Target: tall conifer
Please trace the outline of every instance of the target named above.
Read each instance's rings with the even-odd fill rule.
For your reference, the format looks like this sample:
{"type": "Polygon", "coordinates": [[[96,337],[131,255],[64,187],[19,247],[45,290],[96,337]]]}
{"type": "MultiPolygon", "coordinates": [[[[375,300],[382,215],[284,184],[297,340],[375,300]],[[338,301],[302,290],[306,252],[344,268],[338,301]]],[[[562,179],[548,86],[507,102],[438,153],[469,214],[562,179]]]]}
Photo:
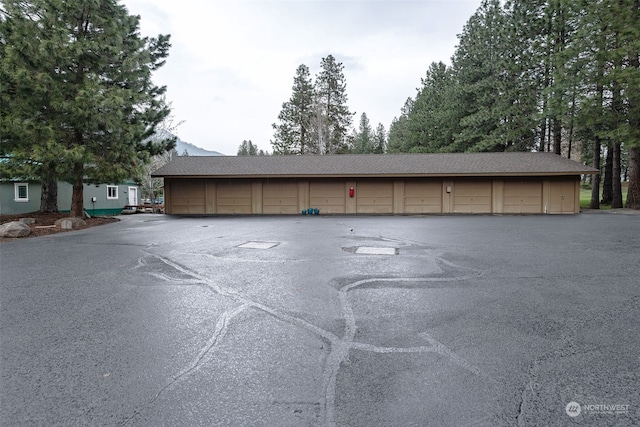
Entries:
{"type": "Polygon", "coordinates": [[[279,122],[272,125],[274,132],[274,137],[271,143],[275,154],[305,154],[317,152],[317,148],[312,138],[312,122],[314,115],[314,90],[308,67],[302,63],[297,69],[290,100],[284,103],[278,117],[279,122]]]}
{"type": "Polygon", "coordinates": [[[171,111],[162,98],[166,88],[155,86],[151,80],[151,73],[163,65],[170,46],[168,35],[160,35],[156,38],[142,38],[139,32],[139,17],[129,15],[125,7],[112,0],[85,2],[69,0],[35,0],[29,1],[5,0],[2,14],[1,39],[3,54],[0,60],[0,76],[2,103],[3,152],[10,160],[4,167],[22,170],[38,179],[61,179],[73,184],[71,211],[72,216],[83,216],[83,186],[84,182],[115,183],[136,176],[149,157],[173,147],[174,140],[155,141],[151,139],[156,127],[171,111]]]}
{"type": "Polygon", "coordinates": [[[347,153],[349,149],[348,132],[351,125],[353,115],[347,106],[348,98],[346,91],[346,80],[343,72],[344,68],[343,64],[336,61],[331,54],[321,60],[321,69],[315,79],[316,109],[316,117],[318,145],[320,154],[340,154],[347,153]]]}

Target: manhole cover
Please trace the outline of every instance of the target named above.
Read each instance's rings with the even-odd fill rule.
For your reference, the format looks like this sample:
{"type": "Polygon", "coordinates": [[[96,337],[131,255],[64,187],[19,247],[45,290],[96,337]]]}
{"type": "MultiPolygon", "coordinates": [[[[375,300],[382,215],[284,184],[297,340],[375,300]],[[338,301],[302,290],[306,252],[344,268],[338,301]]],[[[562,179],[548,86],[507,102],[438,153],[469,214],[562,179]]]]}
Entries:
{"type": "Polygon", "coordinates": [[[258,249],[268,249],[274,247],[278,245],[278,242],[265,242],[252,241],[245,243],[238,246],[239,248],[258,249]]]}
{"type": "Polygon", "coordinates": [[[355,252],[356,254],[379,255],[397,255],[397,248],[379,247],[358,247],[355,252]]]}

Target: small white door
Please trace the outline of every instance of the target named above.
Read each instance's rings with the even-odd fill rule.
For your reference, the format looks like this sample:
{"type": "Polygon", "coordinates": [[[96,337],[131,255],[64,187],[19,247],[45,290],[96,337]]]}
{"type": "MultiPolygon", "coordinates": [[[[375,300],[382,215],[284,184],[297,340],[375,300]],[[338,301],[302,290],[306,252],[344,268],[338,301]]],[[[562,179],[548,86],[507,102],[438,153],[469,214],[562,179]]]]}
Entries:
{"type": "Polygon", "coordinates": [[[128,187],[128,205],[138,205],[137,187],[128,187]]]}

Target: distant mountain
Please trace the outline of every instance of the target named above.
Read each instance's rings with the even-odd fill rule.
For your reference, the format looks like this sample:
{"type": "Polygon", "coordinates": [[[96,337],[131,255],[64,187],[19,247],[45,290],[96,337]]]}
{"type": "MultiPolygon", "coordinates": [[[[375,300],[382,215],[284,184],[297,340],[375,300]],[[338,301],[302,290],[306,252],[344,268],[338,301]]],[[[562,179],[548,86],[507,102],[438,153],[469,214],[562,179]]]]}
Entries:
{"type": "MultiPolygon", "coordinates": [[[[178,155],[182,156],[186,150],[189,156],[223,156],[225,155],[216,151],[206,150],[196,146],[188,142],[184,141],[177,137],[176,145],[175,149],[178,155]]],[[[155,137],[162,138],[168,138],[176,136],[165,130],[158,130],[155,137]]]]}
{"type": "Polygon", "coordinates": [[[224,154],[214,151],[206,150],[189,143],[178,138],[176,144],[176,150],[178,155],[182,156],[186,150],[189,156],[223,156],[224,154]]]}

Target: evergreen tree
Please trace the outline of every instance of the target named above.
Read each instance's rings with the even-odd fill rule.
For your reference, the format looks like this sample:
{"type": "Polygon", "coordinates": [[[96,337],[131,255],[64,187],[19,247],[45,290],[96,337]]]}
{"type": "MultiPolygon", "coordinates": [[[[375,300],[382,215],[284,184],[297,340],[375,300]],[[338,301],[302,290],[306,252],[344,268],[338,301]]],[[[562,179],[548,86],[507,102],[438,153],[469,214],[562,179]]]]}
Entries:
{"type": "Polygon", "coordinates": [[[412,110],[415,101],[409,96],[401,110],[401,114],[399,118],[394,117],[389,130],[387,150],[388,153],[399,153],[408,151],[407,149],[410,145],[409,120],[409,116],[412,110]]]}
{"type": "Polygon", "coordinates": [[[384,125],[379,122],[374,132],[373,139],[373,153],[377,154],[381,154],[385,153],[386,149],[387,134],[384,125]]]}
{"type": "Polygon", "coordinates": [[[548,111],[549,123],[553,137],[552,151],[560,156],[561,152],[562,133],[563,125],[562,118],[565,113],[566,101],[566,88],[563,84],[564,69],[566,61],[566,57],[563,53],[566,47],[566,43],[568,30],[567,25],[568,20],[567,7],[567,3],[563,0],[550,0],[547,9],[547,18],[549,22],[549,30],[548,36],[552,54],[549,60],[550,62],[551,84],[546,89],[548,93],[548,111]]]}
{"type": "Polygon", "coordinates": [[[142,38],[139,33],[139,17],[128,15],[126,8],[117,4],[115,0],[99,0],[92,2],[80,2],[68,0],[33,0],[29,2],[6,0],[1,14],[0,39],[2,54],[0,61],[0,81],[3,108],[0,118],[3,131],[2,150],[9,160],[2,168],[25,171],[31,177],[41,179],[62,179],[73,184],[71,216],[83,216],[83,183],[88,182],[116,183],[137,176],[150,155],[158,154],[173,146],[174,140],[154,141],[148,138],[155,133],[155,127],[171,112],[162,97],[166,88],[152,85],[150,73],[163,65],[169,49],[169,35],[160,35],[156,38],[142,38]]]}
{"type": "MultiPolygon", "coordinates": [[[[583,160],[599,169],[604,162],[604,181],[602,201],[618,208],[623,205],[620,181],[622,175],[629,175],[627,206],[638,207],[640,202],[640,89],[640,0],[507,0],[502,8],[499,0],[484,0],[478,10],[465,25],[450,70],[443,64],[432,64],[414,100],[409,98],[389,129],[388,152],[531,150],[551,151],[573,159],[576,147],[582,147],[583,160]]],[[[600,177],[594,177],[591,207],[598,207],[600,177]]]]}
{"type": "MultiPolygon", "coordinates": [[[[56,129],[51,127],[50,121],[52,116],[52,97],[49,93],[52,86],[47,70],[41,70],[32,65],[43,55],[39,50],[41,44],[44,49],[46,39],[55,36],[52,30],[42,25],[38,34],[38,24],[37,8],[27,3],[20,5],[7,2],[4,10],[0,10],[0,106],[0,155],[4,158],[0,165],[0,178],[8,179],[41,180],[41,197],[40,212],[58,212],[57,199],[57,184],[59,161],[55,156],[60,152],[53,142],[56,137],[56,129]]],[[[46,66],[53,67],[50,61],[46,66]]]]}
{"type": "Polygon", "coordinates": [[[257,146],[253,144],[251,140],[243,140],[242,144],[239,147],[237,153],[238,156],[254,156],[258,155],[258,148],[257,146]]]}
{"type": "Polygon", "coordinates": [[[640,147],[640,24],[640,0],[618,0],[596,2],[603,19],[610,23],[608,34],[608,39],[611,43],[607,51],[609,59],[605,80],[610,90],[611,98],[606,110],[605,136],[610,142],[609,146],[613,149],[613,160],[612,181],[613,185],[612,204],[613,209],[623,207],[622,193],[620,181],[622,175],[624,146],[628,148],[631,170],[628,196],[626,206],[638,208],[640,204],[638,191],[640,187],[637,162],[638,160],[637,151],[640,147]]]}
{"type": "MultiPolygon", "coordinates": [[[[607,143],[603,130],[605,123],[603,111],[607,92],[604,79],[608,53],[606,45],[608,22],[604,21],[594,2],[579,1],[571,11],[572,19],[575,23],[563,51],[564,72],[555,71],[553,85],[568,87],[569,103],[565,107],[565,124],[569,123],[569,130],[565,132],[568,145],[567,155],[571,157],[571,150],[575,140],[580,141],[584,161],[601,170],[602,145],[607,143]]],[[[592,192],[590,206],[593,210],[599,208],[601,175],[592,176],[592,192]]],[[[607,177],[610,182],[612,163],[609,164],[607,177]]]]}
{"type": "Polygon", "coordinates": [[[505,115],[500,102],[505,92],[504,65],[505,40],[504,35],[504,17],[499,0],[483,0],[481,6],[466,24],[460,37],[460,42],[453,58],[453,65],[459,87],[459,101],[461,116],[458,133],[454,136],[454,151],[505,151],[507,143],[504,130],[501,126],[505,115]]]}
{"type": "MultiPolygon", "coordinates": [[[[579,58],[574,61],[576,71],[565,65],[564,78],[575,76],[576,100],[575,104],[576,134],[582,140],[587,152],[591,154],[591,164],[600,170],[602,152],[605,160],[602,197],[599,201],[600,177],[594,177],[590,207],[598,208],[600,203],[623,207],[622,192],[620,180],[627,158],[631,169],[633,147],[640,143],[637,102],[640,84],[640,71],[637,66],[640,49],[640,30],[637,24],[639,2],[631,0],[611,1],[600,0],[593,2],[581,2],[580,14],[574,13],[579,18],[575,35],[565,49],[568,58],[579,58]]],[[[633,200],[633,191],[626,201],[633,200]]]]}
{"type": "Polygon", "coordinates": [[[627,95],[627,114],[628,120],[626,124],[627,128],[624,127],[629,153],[629,180],[627,196],[625,207],[632,209],[640,209],[640,25],[640,0],[634,0],[623,3],[627,8],[622,17],[627,22],[624,32],[621,32],[626,40],[621,45],[622,52],[625,56],[628,65],[626,73],[622,69],[620,78],[622,87],[627,95]]]}
{"type": "Polygon", "coordinates": [[[279,124],[273,124],[274,131],[274,138],[271,142],[274,150],[274,154],[306,154],[309,152],[316,152],[317,148],[313,147],[312,134],[311,128],[314,115],[314,90],[308,67],[302,63],[297,69],[294,79],[293,92],[289,101],[283,103],[281,111],[278,116],[279,124]]]}
{"type": "Polygon", "coordinates": [[[343,71],[344,67],[342,63],[336,62],[334,56],[330,55],[321,60],[321,70],[316,77],[315,84],[316,105],[315,112],[316,137],[318,138],[318,153],[323,154],[336,154],[347,153],[349,148],[349,142],[347,134],[352,122],[352,114],[347,105],[346,81],[343,71]]]}
{"type": "Polygon", "coordinates": [[[354,129],[353,140],[353,148],[352,152],[355,154],[369,154],[374,152],[374,134],[367,116],[366,113],[362,113],[361,116],[358,130],[356,132],[354,129]]]}
{"type": "Polygon", "coordinates": [[[408,128],[409,137],[404,146],[402,151],[413,152],[431,152],[450,151],[453,143],[453,137],[458,128],[460,117],[458,117],[459,109],[456,104],[456,84],[451,68],[440,62],[431,64],[425,76],[422,80],[422,87],[419,91],[409,113],[408,128]]]}
{"type": "MultiPolygon", "coordinates": [[[[602,129],[602,118],[601,111],[603,107],[604,96],[604,61],[602,53],[602,37],[597,37],[598,41],[594,46],[598,46],[593,65],[591,75],[591,80],[588,73],[585,79],[590,82],[593,89],[590,96],[582,96],[582,106],[578,113],[579,129],[579,136],[581,136],[583,141],[583,152],[592,152],[591,161],[591,165],[601,172],[602,143],[603,136],[602,129]]],[[[592,177],[592,191],[590,203],[590,209],[600,209],[600,199],[601,173],[592,177]]]]}
{"type": "Polygon", "coordinates": [[[545,0],[515,0],[506,2],[504,8],[503,54],[502,69],[504,84],[504,92],[500,94],[499,107],[501,111],[501,126],[504,137],[505,149],[511,151],[527,151],[533,149],[537,144],[539,116],[538,109],[541,102],[540,89],[544,73],[543,58],[534,48],[543,30],[543,11],[545,0]]]}

